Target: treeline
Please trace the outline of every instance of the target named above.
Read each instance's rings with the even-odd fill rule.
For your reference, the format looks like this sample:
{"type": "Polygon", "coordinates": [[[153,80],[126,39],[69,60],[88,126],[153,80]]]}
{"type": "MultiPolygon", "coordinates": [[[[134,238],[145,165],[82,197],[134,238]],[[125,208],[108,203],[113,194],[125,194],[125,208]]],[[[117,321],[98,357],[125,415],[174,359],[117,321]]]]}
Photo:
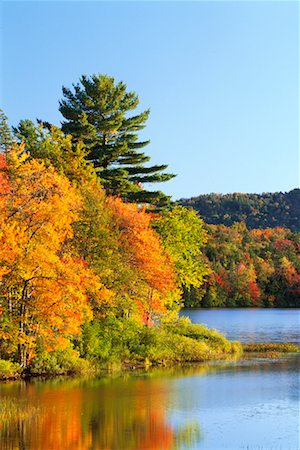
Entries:
{"type": "Polygon", "coordinates": [[[208,241],[204,249],[206,261],[211,270],[204,285],[197,289],[193,288],[185,294],[185,306],[218,307],[299,307],[300,303],[300,233],[294,232],[286,228],[248,229],[244,223],[236,223],[229,227],[222,225],[206,225],[208,233],[208,241]]]}
{"type": "Polygon", "coordinates": [[[146,192],[140,181],[154,182],[171,177],[158,175],[166,166],[146,167],[142,164],[150,159],[138,150],[146,144],[138,141],[137,131],[142,128],[148,113],[130,117],[126,113],[137,105],[137,95],[127,92],[123,83],[116,84],[112,78],[99,75],[89,79],[82,77],[82,86],[76,85],[74,93],[64,88],[66,100],[61,102],[61,110],[68,120],[59,128],[45,122],[34,123],[25,119],[11,132],[3,112],[1,116],[0,191],[0,374],[9,376],[24,370],[31,373],[59,373],[83,369],[90,364],[166,364],[177,361],[201,361],[240,350],[239,346],[228,342],[222,335],[178,318],[183,290],[200,287],[208,271],[202,256],[202,248],[207,238],[203,223],[195,212],[179,206],[171,208],[169,199],[160,192],[146,192]]]}
{"type": "Polygon", "coordinates": [[[251,194],[236,193],[223,195],[214,193],[191,198],[178,200],[181,205],[194,208],[207,224],[222,224],[229,226],[236,222],[244,222],[249,229],[262,228],[272,228],[279,227],[288,228],[294,231],[300,231],[300,189],[295,189],[287,193],[278,192],[276,193],[251,194]]]}
{"type": "Polygon", "coordinates": [[[0,377],[11,377],[19,373],[62,373],[110,364],[144,365],[206,360],[241,351],[241,345],[229,342],[221,335],[177,316],[184,299],[186,306],[220,307],[247,306],[299,306],[299,234],[282,228],[249,231],[244,224],[206,226],[195,210],[172,204],[169,197],[160,191],[146,190],[142,184],[166,181],[175,176],[165,172],[167,165],[148,165],[150,158],[141,151],[150,141],[139,141],[138,133],[145,125],[150,111],[129,115],[138,105],[138,95],[127,91],[125,84],[105,75],[82,77],[72,90],[64,87],[60,110],[64,118],[60,128],[45,121],[21,120],[17,126],[10,130],[4,112],[0,115],[0,377]]]}

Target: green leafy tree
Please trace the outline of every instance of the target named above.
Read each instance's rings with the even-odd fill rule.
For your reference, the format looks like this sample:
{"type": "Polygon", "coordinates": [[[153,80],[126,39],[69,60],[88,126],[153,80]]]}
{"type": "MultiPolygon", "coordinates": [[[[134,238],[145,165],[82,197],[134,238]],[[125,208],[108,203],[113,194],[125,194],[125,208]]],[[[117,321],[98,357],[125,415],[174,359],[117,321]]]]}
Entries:
{"type": "Polygon", "coordinates": [[[164,182],[174,177],[173,174],[162,173],[168,165],[156,165],[149,167],[144,166],[151,159],[140,151],[149,141],[138,141],[138,132],[144,128],[149,115],[149,109],[136,115],[128,116],[129,112],[137,108],[139,100],[135,92],[127,92],[124,82],[115,83],[114,78],[104,75],[93,75],[90,77],[82,76],[79,83],[73,86],[73,90],[63,87],[63,98],[60,102],[59,110],[65,119],[62,123],[63,132],[71,134],[76,141],[82,141],[88,151],[87,159],[91,161],[97,169],[103,185],[107,193],[120,196],[127,201],[143,202],[165,207],[171,199],[159,191],[149,192],[142,187],[144,183],[164,182]]]}
{"type": "Polygon", "coordinates": [[[154,219],[153,225],[155,229],[160,236],[163,244],[167,252],[174,264],[175,270],[177,273],[179,283],[184,290],[188,291],[192,288],[198,288],[202,285],[204,277],[210,272],[204,260],[202,252],[202,248],[205,243],[207,238],[207,234],[203,227],[203,222],[195,211],[177,205],[172,211],[164,212],[158,217],[154,219]]]}
{"type": "Polygon", "coordinates": [[[74,143],[70,135],[65,136],[63,132],[57,127],[53,126],[49,129],[45,127],[40,123],[36,126],[31,120],[22,120],[17,127],[13,127],[14,135],[19,142],[25,143],[24,151],[29,153],[30,157],[43,162],[47,167],[52,166],[56,168],[59,172],[67,177],[76,186],[81,185],[85,181],[90,181],[96,177],[96,173],[92,164],[86,160],[87,152],[81,142],[74,143]]]}

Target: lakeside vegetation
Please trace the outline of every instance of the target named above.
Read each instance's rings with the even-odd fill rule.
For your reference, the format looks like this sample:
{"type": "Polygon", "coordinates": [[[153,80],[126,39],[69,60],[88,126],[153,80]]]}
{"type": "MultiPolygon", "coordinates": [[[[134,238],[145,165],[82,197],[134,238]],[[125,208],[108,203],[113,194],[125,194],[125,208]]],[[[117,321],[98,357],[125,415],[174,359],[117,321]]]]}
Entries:
{"type": "Polygon", "coordinates": [[[86,373],[109,367],[143,367],[220,359],[243,353],[241,344],[229,341],[219,333],[177,316],[184,301],[187,306],[294,306],[300,291],[299,234],[280,228],[272,230],[249,230],[240,223],[231,227],[206,225],[195,211],[172,203],[162,191],[147,191],[142,184],[166,181],[175,175],[165,173],[166,165],[145,166],[150,158],[140,151],[149,141],[139,141],[137,132],[144,128],[150,111],[128,116],[138,106],[138,96],[126,91],[125,83],[116,83],[112,77],[95,75],[90,78],[82,77],[72,90],[64,88],[60,109],[65,119],[60,128],[43,121],[23,120],[10,131],[4,112],[0,119],[0,378],[15,378],[26,375],[53,375],[71,373],[86,373]]]}
{"type": "Polygon", "coordinates": [[[268,342],[266,343],[251,343],[244,344],[242,345],[244,352],[249,352],[262,353],[269,352],[290,353],[295,353],[299,352],[299,346],[295,344],[291,343],[281,343],[277,342],[273,343],[268,342]]]}
{"type": "Polygon", "coordinates": [[[201,325],[192,325],[186,317],[161,323],[154,327],[146,327],[135,319],[117,318],[111,315],[101,319],[96,319],[84,325],[82,334],[73,340],[73,349],[70,345],[66,350],[58,348],[49,352],[43,347],[36,348],[36,353],[27,368],[26,372],[22,371],[20,364],[9,361],[0,360],[0,379],[8,379],[17,378],[21,375],[30,376],[49,376],[79,374],[93,375],[105,370],[110,370],[114,371],[124,369],[148,368],[152,366],[168,367],[177,364],[209,361],[213,359],[228,359],[242,355],[242,347],[240,343],[228,341],[223,335],[215,330],[211,330],[201,325]]]}
{"type": "Polygon", "coordinates": [[[201,286],[208,269],[202,257],[202,248],[207,238],[203,222],[195,212],[178,206],[172,208],[168,198],[159,191],[146,191],[141,184],[168,180],[173,175],[161,173],[167,166],[144,167],[149,158],[139,150],[148,143],[139,141],[137,132],[144,127],[148,112],[129,118],[128,113],[138,105],[137,95],[126,91],[126,86],[100,74],[89,78],[83,77],[72,93],[64,87],[61,111],[66,119],[61,129],[45,122],[36,124],[26,119],[11,131],[3,113],[1,117],[0,199],[0,355],[3,375],[15,377],[20,374],[65,373],[90,370],[92,366],[169,364],[186,361],[201,361],[241,351],[239,345],[230,343],[215,332],[205,329],[200,330],[178,318],[183,290],[201,286]]]}
{"type": "Polygon", "coordinates": [[[270,342],[265,343],[252,343],[242,344],[243,351],[247,356],[247,354],[261,358],[265,358],[269,359],[278,358],[287,353],[299,353],[300,349],[299,345],[292,343],[270,342]]]}

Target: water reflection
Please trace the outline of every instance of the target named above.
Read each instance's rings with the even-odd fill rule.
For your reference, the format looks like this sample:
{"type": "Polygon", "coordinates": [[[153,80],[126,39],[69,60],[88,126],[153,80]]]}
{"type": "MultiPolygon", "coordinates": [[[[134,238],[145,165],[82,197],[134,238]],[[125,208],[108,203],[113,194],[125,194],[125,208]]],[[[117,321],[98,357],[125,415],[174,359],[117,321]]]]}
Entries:
{"type": "Polygon", "coordinates": [[[275,360],[252,360],[221,362],[215,364],[158,370],[129,374],[117,377],[105,377],[92,380],[82,379],[58,379],[47,381],[17,382],[1,385],[1,398],[11,400],[20,405],[20,409],[10,421],[3,421],[0,430],[0,448],[10,450],[101,450],[107,449],[122,450],[150,450],[223,448],[221,442],[234,449],[250,443],[255,445],[277,442],[280,436],[284,436],[287,450],[289,442],[296,446],[296,423],[299,395],[299,356],[294,355],[275,360]],[[23,418],[21,413],[25,405],[30,405],[31,410],[23,418]],[[258,442],[254,440],[251,426],[255,426],[258,442]],[[236,420],[240,425],[240,429],[236,429],[236,420]]]}
{"type": "Polygon", "coordinates": [[[114,449],[119,450],[126,449],[130,450],[145,449],[153,450],[190,448],[200,439],[199,425],[193,421],[184,421],[176,428],[167,421],[167,414],[169,398],[172,392],[168,390],[166,383],[156,376],[151,378],[141,376],[137,378],[117,379],[108,378],[93,380],[56,380],[44,382],[18,383],[12,383],[2,386],[2,398],[10,398],[18,402],[34,406],[32,416],[24,419],[17,416],[9,421],[3,421],[0,430],[0,436],[3,449],[62,450],[114,449]]]}

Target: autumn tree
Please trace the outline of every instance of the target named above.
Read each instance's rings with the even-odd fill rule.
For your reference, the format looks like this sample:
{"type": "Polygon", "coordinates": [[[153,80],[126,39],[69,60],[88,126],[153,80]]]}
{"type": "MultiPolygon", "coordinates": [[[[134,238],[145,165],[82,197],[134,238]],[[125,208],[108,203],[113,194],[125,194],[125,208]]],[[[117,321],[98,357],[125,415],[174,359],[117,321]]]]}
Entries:
{"type": "Polygon", "coordinates": [[[300,262],[299,254],[300,246],[300,234],[283,227],[273,228],[248,230],[244,223],[236,223],[229,227],[222,225],[205,225],[208,232],[208,241],[205,247],[205,254],[211,273],[203,286],[204,292],[202,296],[192,290],[191,295],[187,300],[186,305],[210,307],[222,306],[229,307],[250,306],[279,307],[296,305],[299,300],[300,262]]]}
{"type": "Polygon", "coordinates": [[[132,286],[131,297],[133,301],[138,307],[139,311],[147,314],[144,318],[146,322],[151,319],[153,313],[163,312],[172,292],[176,294],[176,290],[177,284],[172,261],[164,250],[157,235],[151,226],[151,216],[136,205],[122,202],[122,200],[117,198],[109,198],[107,204],[113,215],[115,225],[119,231],[119,241],[124,263],[134,271],[136,278],[132,286]]]}
{"type": "MultiPolygon", "coordinates": [[[[141,280],[146,272],[142,276],[135,266],[130,263],[130,259],[126,252],[127,244],[124,240],[124,230],[118,226],[120,218],[116,212],[116,208],[112,208],[113,200],[107,201],[105,194],[100,184],[94,168],[91,163],[85,160],[85,150],[80,142],[75,145],[70,135],[65,136],[61,131],[54,127],[48,130],[41,126],[37,127],[30,121],[22,121],[15,131],[18,140],[26,136],[24,151],[48,166],[54,166],[75,185],[82,198],[82,207],[79,213],[78,219],[73,226],[74,234],[74,244],[79,255],[86,261],[112,294],[107,296],[107,302],[102,302],[100,306],[96,303],[94,311],[96,315],[106,314],[108,310],[119,308],[119,312],[129,310],[136,292],[138,283],[143,284],[141,280]]],[[[145,228],[149,227],[149,233],[153,233],[149,225],[150,216],[141,212],[135,216],[139,222],[143,214],[145,218],[145,228]]],[[[116,199],[116,204],[122,205],[118,210],[120,214],[126,210],[124,203],[116,199]]],[[[132,206],[131,210],[138,212],[136,207],[132,206]]],[[[156,248],[158,256],[162,250],[156,248]]],[[[145,259],[148,254],[144,249],[145,259]]],[[[131,228],[128,221],[128,230],[131,228]]],[[[158,258],[156,262],[159,268],[158,258]]],[[[153,270],[149,272],[149,277],[153,270]]]]}
{"type": "Polygon", "coordinates": [[[233,296],[237,306],[258,306],[258,302],[260,298],[261,293],[256,281],[256,272],[253,266],[253,262],[247,263],[241,261],[236,268],[234,280],[234,294],[233,296]]]}
{"type": "Polygon", "coordinates": [[[278,265],[275,271],[272,275],[270,282],[270,290],[276,299],[275,305],[279,307],[299,307],[300,291],[300,271],[296,269],[295,265],[284,255],[279,261],[278,265]]]}
{"type": "Polygon", "coordinates": [[[138,132],[144,129],[149,115],[149,110],[133,115],[128,114],[137,108],[139,100],[135,92],[128,92],[126,85],[122,82],[116,83],[114,78],[104,75],[93,75],[89,77],[83,75],[77,84],[73,85],[73,90],[63,87],[63,98],[60,102],[59,110],[65,119],[62,123],[62,129],[64,133],[72,135],[76,142],[82,141],[88,151],[87,159],[92,161],[97,170],[107,194],[119,195],[126,200],[153,204],[163,206],[169,204],[170,198],[159,191],[148,191],[143,188],[144,183],[164,182],[174,177],[174,175],[162,172],[168,167],[164,165],[144,166],[151,159],[140,151],[149,141],[139,141],[138,132]]]}
{"type": "Polygon", "coordinates": [[[160,237],[162,244],[173,262],[180,286],[184,289],[188,290],[192,287],[198,288],[202,285],[204,278],[209,272],[208,268],[204,262],[202,250],[206,240],[206,232],[203,226],[203,222],[199,217],[195,211],[179,206],[170,211],[153,218],[153,226],[160,237]]]}
{"type": "Polygon", "coordinates": [[[58,128],[52,125],[49,129],[40,123],[36,125],[30,120],[22,120],[17,127],[13,127],[14,135],[20,144],[24,144],[24,150],[28,155],[29,158],[35,159],[43,163],[46,167],[53,166],[59,173],[65,175],[74,185],[79,186],[84,182],[94,180],[97,174],[92,164],[85,159],[88,153],[84,146],[81,142],[74,143],[71,135],[66,135],[58,128]]]}
{"type": "Polygon", "coordinates": [[[9,187],[4,190],[1,184],[0,225],[0,265],[2,269],[0,289],[1,309],[0,329],[2,341],[11,342],[10,352],[17,352],[19,361],[23,366],[27,365],[34,353],[37,339],[50,349],[59,345],[62,347],[66,345],[70,336],[78,333],[84,320],[92,316],[87,294],[92,295],[100,301],[102,285],[82,260],[72,250],[71,239],[73,235],[72,224],[77,219],[82,200],[66,178],[60,175],[51,167],[47,167],[35,160],[28,161],[24,148],[15,146],[8,154],[8,164],[5,175],[9,182],[9,187]]]}
{"type": "Polygon", "coordinates": [[[123,314],[123,310],[120,306],[130,294],[136,281],[136,274],[133,268],[128,265],[122,247],[120,239],[120,231],[116,225],[113,215],[107,204],[106,196],[97,178],[90,181],[83,181],[78,188],[81,194],[83,203],[80,211],[78,220],[74,225],[74,244],[78,253],[90,266],[100,279],[103,284],[108,288],[110,293],[105,302],[93,304],[94,314],[95,318],[108,314],[109,312],[118,310],[117,314],[123,314]]]}

